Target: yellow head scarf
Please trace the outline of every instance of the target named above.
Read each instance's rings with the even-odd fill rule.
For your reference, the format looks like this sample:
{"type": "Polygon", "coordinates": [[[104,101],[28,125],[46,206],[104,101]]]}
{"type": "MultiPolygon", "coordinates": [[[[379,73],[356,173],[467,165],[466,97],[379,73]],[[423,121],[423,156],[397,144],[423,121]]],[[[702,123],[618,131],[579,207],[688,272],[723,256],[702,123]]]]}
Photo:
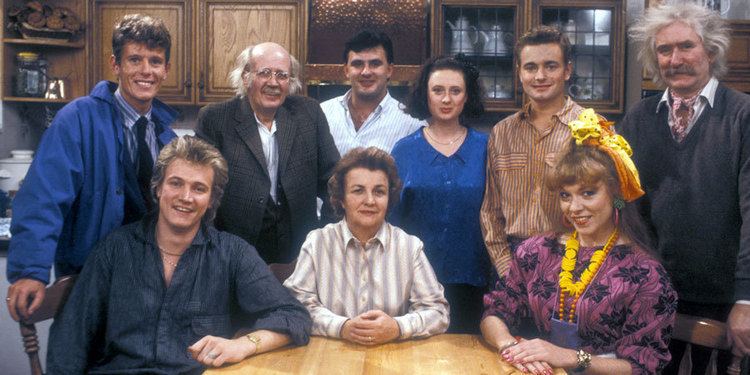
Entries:
{"type": "Polygon", "coordinates": [[[626,140],[621,136],[615,133],[612,127],[614,123],[606,120],[597,115],[593,109],[589,108],[583,111],[576,120],[571,121],[568,125],[577,145],[588,145],[595,146],[609,155],[615,164],[621,187],[622,198],[629,202],[641,197],[644,193],[640,184],[638,172],[631,158],[632,150],[626,140]]]}

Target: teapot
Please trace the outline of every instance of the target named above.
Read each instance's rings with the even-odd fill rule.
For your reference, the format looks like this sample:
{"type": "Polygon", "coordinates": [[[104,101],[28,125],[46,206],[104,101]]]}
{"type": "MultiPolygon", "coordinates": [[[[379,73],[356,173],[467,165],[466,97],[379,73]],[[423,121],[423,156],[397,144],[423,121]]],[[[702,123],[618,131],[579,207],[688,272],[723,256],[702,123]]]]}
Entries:
{"type": "Polygon", "coordinates": [[[501,25],[492,25],[490,32],[480,31],[480,35],[483,37],[484,45],[482,54],[491,56],[500,55],[506,55],[509,51],[507,46],[512,42],[513,35],[512,33],[503,31],[501,25]]]}
{"type": "Polygon", "coordinates": [[[477,30],[475,26],[470,25],[468,18],[465,16],[461,16],[456,20],[456,24],[446,20],[447,25],[451,31],[451,39],[452,41],[450,50],[451,54],[459,54],[457,53],[472,54],[475,52],[475,48],[478,42],[477,30]],[[471,38],[471,30],[474,30],[474,39],[471,38]]]}

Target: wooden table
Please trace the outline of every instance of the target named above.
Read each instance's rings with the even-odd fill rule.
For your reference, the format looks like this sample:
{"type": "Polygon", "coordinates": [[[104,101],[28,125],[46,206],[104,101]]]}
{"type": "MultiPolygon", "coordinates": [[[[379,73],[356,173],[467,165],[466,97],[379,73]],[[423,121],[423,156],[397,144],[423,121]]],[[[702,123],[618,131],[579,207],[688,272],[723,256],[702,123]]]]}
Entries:
{"type": "MultiPolygon", "coordinates": [[[[370,375],[413,374],[435,375],[452,374],[460,375],[491,374],[523,374],[510,365],[502,361],[495,351],[478,336],[443,334],[423,340],[411,340],[372,347],[367,347],[346,342],[342,340],[320,337],[312,337],[308,346],[282,349],[249,358],[238,364],[218,369],[207,370],[205,374],[221,375],[236,374],[331,374],[351,375],[364,374],[370,375]]],[[[565,374],[564,370],[557,370],[554,374],[565,374]]]]}

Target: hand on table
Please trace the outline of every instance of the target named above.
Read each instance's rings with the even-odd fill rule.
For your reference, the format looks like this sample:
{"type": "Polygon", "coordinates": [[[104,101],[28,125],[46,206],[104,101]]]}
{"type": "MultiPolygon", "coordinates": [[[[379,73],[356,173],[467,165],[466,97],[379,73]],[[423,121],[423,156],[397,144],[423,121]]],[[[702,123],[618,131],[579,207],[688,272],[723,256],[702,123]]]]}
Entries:
{"type": "Polygon", "coordinates": [[[389,342],[399,337],[400,331],[398,324],[394,319],[382,311],[378,310],[370,310],[345,322],[342,328],[342,337],[349,341],[364,345],[376,345],[389,342]]]}
{"type": "Polygon", "coordinates": [[[11,317],[17,322],[22,318],[27,318],[37,310],[41,305],[45,296],[45,284],[37,280],[28,278],[24,278],[18,280],[9,287],[6,302],[11,317]],[[34,298],[29,305],[29,298],[34,298]]]}
{"type": "Polygon", "coordinates": [[[536,339],[530,340],[522,340],[516,345],[510,347],[504,350],[500,354],[503,359],[512,364],[520,370],[534,374],[553,374],[553,367],[568,367],[575,366],[577,359],[575,351],[559,347],[543,340],[536,339]]]}
{"type": "Polygon", "coordinates": [[[735,355],[746,356],[750,355],[750,305],[742,304],[735,304],[732,309],[727,320],[728,326],[727,336],[733,352],[735,355]]]}
{"type": "Polygon", "coordinates": [[[208,335],[202,338],[188,348],[188,351],[195,360],[207,366],[217,367],[227,363],[233,363],[241,361],[251,355],[255,354],[257,348],[255,344],[247,339],[243,336],[235,339],[227,339],[208,335]]]}

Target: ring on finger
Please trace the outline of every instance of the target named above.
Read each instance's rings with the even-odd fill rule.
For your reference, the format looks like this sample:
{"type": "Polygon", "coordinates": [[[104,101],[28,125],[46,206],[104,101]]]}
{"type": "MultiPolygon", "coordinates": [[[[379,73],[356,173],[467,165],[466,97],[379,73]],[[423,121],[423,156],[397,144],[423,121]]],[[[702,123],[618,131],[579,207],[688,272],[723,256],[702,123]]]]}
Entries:
{"type": "Polygon", "coordinates": [[[213,360],[214,358],[215,360],[218,356],[219,355],[213,352],[209,352],[211,353],[208,353],[206,357],[213,360]]]}
{"type": "Polygon", "coordinates": [[[11,298],[10,297],[6,297],[5,301],[6,299],[6,302],[10,302],[11,300],[11,298]]]}
{"type": "Polygon", "coordinates": [[[368,336],[368,341],[370,342],[374,341],[373,340],[372,336],[368,336]]]}

